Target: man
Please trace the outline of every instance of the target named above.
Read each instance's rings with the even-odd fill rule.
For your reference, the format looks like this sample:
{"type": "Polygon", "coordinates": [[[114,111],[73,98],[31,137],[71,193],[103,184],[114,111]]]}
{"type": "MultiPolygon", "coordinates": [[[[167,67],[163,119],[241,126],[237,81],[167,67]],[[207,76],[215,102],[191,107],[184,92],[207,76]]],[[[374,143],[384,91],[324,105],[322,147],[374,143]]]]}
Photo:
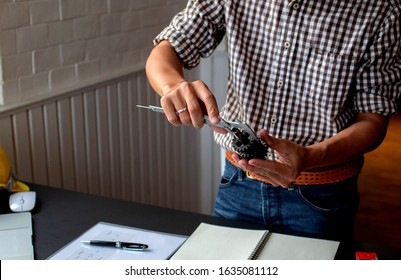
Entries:
{"type": "Polygon", "coordinates": [[[227,160],[214,211],[215,215],[265,224],[270,227],[275,226],[297,231],[340,238],[351,238],[358,202],[357,179],[362,163],[363,154],[377,147],[385,136],[389,116],[396,113],[401,90],[401,5],[399,0],[351,1],[310,1],[296,0],[290,1],[192,0],[155,39],[155,47],[147,61],[147,75],[152,86],[161,97],[161,104],[169,121],[174,125],[191,125],[197,128],[203,127],[204,111],[215,125],[220,117],[230,121],[239,120],[249,125],[270,148],[265,159],[242,159],[232,151],[230,134],[215,133],[216,142],[227,150],[227,160]],[[228,42],[229,76],[226,102],[220,114],[213,94],[202,81],[186,81],[182,68],[194,68],[201,58],[210,55],[225,35],[228,42]]]}

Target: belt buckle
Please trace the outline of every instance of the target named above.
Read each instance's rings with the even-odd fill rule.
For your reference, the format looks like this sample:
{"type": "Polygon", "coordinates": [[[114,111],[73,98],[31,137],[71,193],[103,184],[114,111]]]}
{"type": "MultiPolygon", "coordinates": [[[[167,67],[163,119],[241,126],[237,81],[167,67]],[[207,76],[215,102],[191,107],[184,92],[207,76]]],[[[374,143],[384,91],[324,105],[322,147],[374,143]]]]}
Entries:
{"type": "Polygon", "coordinates": [[[246,177],[254,180],[256,179],[251,175],[251,171],[250,173],[247,169],[245,172],[246,173],[246,177]]]}

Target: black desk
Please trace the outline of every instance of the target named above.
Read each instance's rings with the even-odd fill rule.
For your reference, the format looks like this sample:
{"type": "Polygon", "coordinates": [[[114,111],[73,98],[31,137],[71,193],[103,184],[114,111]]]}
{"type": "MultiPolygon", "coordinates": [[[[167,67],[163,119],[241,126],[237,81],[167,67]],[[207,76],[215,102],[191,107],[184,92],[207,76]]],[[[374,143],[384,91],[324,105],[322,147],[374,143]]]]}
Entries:
{"type": "MultiPolygon", "coordinates": [[[[152,206],[96,196],[41,186],[31,186],[31,189],[37,192],[38,206],[33,212],[35,259],[45,259],[73,240],[100,221],[136,227],[170,233],[185,235],[190,235],[201,222],[205,222],[219,225],[260,229],[262,226],[252,224],[228,220],[206,215],[152,206]]],[[[401,248],[389,248],[384,246],[349,242],[349,244],[341,243],[335,259],[354,259],[356,251],[375,251],[380,259],[401,259],[401,248]]]]}

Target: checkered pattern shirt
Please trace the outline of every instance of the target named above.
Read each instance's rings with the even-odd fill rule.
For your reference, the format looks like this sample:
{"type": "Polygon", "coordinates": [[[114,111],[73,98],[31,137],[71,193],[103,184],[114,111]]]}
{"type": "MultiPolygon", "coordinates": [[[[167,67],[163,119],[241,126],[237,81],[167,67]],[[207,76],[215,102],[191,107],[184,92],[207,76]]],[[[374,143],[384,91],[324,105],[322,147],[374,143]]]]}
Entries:
{"type": "MultiPolygon", "coordinates": [[[[200,58],[210,56],[225,34],[228,42],[229,74],[226,102],[221,113],[226,120],[239,120],[246,123],[256,131],[264,127],[274,137],[285,138],[302,145],[310,145],[331,137],[351,124],[358,112],[367,112],[387,115],[396,114],[401,88],[401,0],[307,0],[279,0],[275,1],[261,0],[189,0],[185,9],[176,15],[168,26],[156,37],[154,44],[166,39],[171,43],[178,55],[189,69],[199,64],[200,58]]],[[[215,135],[216,141],[225,148],[230,149],[230,135],[215,135]]],[[[271,150],[268,157],[277,158],[271,150]]]]}

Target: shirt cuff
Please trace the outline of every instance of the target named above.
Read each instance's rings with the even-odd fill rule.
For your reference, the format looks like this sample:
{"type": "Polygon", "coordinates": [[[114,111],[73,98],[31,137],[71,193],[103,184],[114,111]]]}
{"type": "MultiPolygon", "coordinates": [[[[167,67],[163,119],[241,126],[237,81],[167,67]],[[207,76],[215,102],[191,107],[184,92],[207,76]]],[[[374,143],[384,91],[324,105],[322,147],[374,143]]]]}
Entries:
{"type": "MultiPolygon", "coordinates": [[[[384,89],[374,92],[364,92],[364,94],[356,96],[354,100],[354,108],[357,112],[366,113],[375,113],[387,116],[393,115],[397,114],[397,100],[396,95],[388,97],[383,93],[384,89]]],[[[395,92],[400,91],[401,84],[398,87],[393,85],[394,86],[389,86],[385,90],[385,92],[395,92]]]]}
{"type": "Polygon", "coordinates": [[[154,45],[156,45],[162,41],[165,40],[169,41],[172,46],[180,59],[184,64],[184,68],[191,69],[199,65],[200,61],[200,55],[194,44],[183,34],[169,26],[164,29],[153,41],[154,45]]]}

